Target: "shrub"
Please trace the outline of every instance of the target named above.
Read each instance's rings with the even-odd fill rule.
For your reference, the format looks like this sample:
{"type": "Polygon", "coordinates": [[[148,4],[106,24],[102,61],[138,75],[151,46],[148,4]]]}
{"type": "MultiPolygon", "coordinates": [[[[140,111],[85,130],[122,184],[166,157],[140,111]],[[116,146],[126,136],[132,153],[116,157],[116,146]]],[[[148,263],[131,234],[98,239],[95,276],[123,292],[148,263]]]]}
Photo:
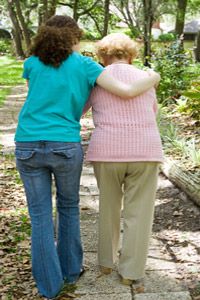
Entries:
{"type": "Polygon", "coordinates": [[[176,36],[172,33],[164,33],[166,34],[162,34],[158,37],[158,41],[165,42],[170,42],[175,40],[176,38],[176,36]]]}
{"type": "Polygon", "coordinates": [[[84,30],[82,38],[84,40],[91,40],[91,41],[100,39],[100,37],[97,33],[85,30],[84,30]]]}
{"type": "Polygon", "coordinates": [[[155,53],[153,57],[153,64],[156,71],[160,73],[161,77],[161,81],[158,90],[158,99],[160,103],[164,103],[166,104],[175,102],[175,99],[180,97],[182,91],[186,90],[190,84],[191,79],[190,76],[189,64],[191,63],[191,56],[183,49],[182,44],[180,40],[176,40],[176,41],[160,50],[160,52],[155,53]]]}
{"type": "Polygon", "coordinates": [[[133,27],[131,31],[131,29],[129,29],[123,32],[125,33],[125,34],[129,36],[129,37],[134,39],[135,38],[139,37],[140,34],[137,28],[135,27],[133,27]]]}
{"type": "Polygon", "coordinates": [[[0,39],[0,55],[5,54],[11,54],[12,52],[11,45],[11,41],[7,39],[0,39]]]}
{"type": "Polygon", "coordinates": [[[183,96],[185,96],[187,100],[185,106],[185,111],[189,113],[192,117],[199,121],[200,121],[200,84],[200,78],[199,80],[193,81],[190,88],[187,91],[183,92],[183,96]]]}
{"type": "Polygon", "coordinates": [[[181,137],[180,134],[180,128],[179,128],[173,123],[168,115],[169,111],[169,108],[161,105],[159,105],[158,115],[157,116],[157,120],[161,137],[163,143],[163,147],[165,154],[171,155],[174,157],[178,156],[181,161],[185,164],[186,160],[189,164],[191,164],[191,162],[194,167],[200,166],[200,150],[198,147],[198,141],[193,138],[189,138],[181,137]]]}

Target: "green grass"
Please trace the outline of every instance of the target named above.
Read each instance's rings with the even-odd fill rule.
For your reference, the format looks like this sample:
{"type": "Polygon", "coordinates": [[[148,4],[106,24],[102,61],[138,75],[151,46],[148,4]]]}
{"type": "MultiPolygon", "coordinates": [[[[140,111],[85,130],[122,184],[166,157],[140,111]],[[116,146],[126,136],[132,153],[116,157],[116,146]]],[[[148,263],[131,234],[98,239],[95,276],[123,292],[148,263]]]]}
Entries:
{"type": "Polygon", "coordinates": [[[11,57],[3,56],[1,57],[0,58],[0,85],[13,86],[15,85],[24,83],[24,81],[22,78],[22,71],[23,65],[22,67],[23,62],[22,61],[18,61],[11,57]]]}
{"type": "Polygon", "coordinates": [[[12,86],[13,86],[24,83],[24,79],[22,79],[22,73],[23,63],[22,61],[18,61],[14,58],[7,56],[1,56],[0,59],[0,105],[1,107],[3,103],[6,98],[7,95],[9,95],[12,86]]]}

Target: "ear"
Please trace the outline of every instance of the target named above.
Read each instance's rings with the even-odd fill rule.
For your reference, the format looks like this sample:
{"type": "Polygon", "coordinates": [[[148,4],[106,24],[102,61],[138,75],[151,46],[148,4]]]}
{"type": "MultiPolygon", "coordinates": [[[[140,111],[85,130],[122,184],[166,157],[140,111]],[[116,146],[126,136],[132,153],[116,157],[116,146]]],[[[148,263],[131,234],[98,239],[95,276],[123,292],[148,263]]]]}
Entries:
{"type": "Polygon", "coordinates": [[[72,50],[76,52],[79,52],[80,50],[80,43],[78,42],[77,44],[73,45],[72,50]]]}
{"type": "Polygon", "coordinates": [[[132,64],[132,60],[133,60],[132,56],[129,56],[128,61],[129,64],[132,64]]]}

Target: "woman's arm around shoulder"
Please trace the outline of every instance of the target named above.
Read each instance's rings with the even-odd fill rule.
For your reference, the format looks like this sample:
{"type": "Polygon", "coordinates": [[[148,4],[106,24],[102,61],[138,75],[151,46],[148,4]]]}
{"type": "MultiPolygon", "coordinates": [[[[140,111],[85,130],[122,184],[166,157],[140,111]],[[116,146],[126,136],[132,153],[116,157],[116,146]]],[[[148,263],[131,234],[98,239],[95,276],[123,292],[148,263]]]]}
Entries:
{"type": "Polygon", "coordinates": [[[109,92],[113,94],[121,97],[125,99],[129,99],[139,95],[145,92],[159,83],[160,79],[160,75],[157,73],[153,71],[148,71],[148,76],[144,78],[136,80],[131,84],[127,84],[122,82],[111,76],[109,72],[105,69],[98,77],[96,81],[97,84],[109,92]]]}

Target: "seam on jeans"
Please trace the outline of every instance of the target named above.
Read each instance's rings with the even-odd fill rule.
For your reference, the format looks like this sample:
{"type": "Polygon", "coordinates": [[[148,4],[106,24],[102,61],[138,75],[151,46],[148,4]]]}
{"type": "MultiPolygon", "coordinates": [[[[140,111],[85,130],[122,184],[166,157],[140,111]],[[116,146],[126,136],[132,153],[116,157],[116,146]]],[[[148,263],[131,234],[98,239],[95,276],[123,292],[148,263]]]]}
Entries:
{"type": "MultiPolygon", "coordinates": [[[[47,287],[47,292],[51,292],[51,290],[50,286],[48,282],[48,278],[50,278],[49,273],[47,276],[48,271],[49,270],[46,270],[47,272],[45,272],[44,257],[44,247],[42,242],[41,244],[42,239],[41,238],[42,228],[40,225],[40,248],[41,252],[42,264],[42,273],[44,274],[43,279],[44,277],[47,287]]],[[[40,214],[40,216],[42,212],[41,207],[42,206],[39,206],[39,210],[40,214]]]]}

